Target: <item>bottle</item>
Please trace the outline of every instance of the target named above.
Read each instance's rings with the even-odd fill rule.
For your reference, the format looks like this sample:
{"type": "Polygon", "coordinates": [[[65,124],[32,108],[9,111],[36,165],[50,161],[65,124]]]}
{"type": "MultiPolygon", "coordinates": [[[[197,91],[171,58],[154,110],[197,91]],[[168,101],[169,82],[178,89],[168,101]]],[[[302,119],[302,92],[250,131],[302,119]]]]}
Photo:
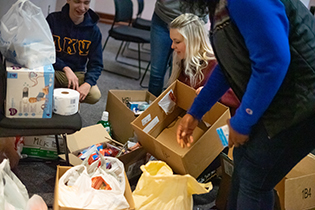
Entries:
{"type": "Polygon", "coordinates": [[[112,128],[110,122],[108,120],[109,113],[107,111],[103,111],[103,113],[100,121],[97,122],[97,124],[102,124],[103,126],[112,138],[112,128]]]}

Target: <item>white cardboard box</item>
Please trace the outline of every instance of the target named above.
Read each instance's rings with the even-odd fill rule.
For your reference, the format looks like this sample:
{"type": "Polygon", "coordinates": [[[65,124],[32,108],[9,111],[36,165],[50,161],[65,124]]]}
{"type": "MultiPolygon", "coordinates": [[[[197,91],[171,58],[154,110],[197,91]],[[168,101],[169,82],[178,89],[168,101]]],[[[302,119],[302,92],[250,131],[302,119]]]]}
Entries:
{"type": "Polygon", "coordinates": [[[7,62],[6,67],[7,80],[6,103],[5,113],[7,118],[51,118],[52,114],[53,99],[54,79],[54,69],[52,65],[49,65],[37,68],[29,69],[22,67],[17,66],[7,62]]]}

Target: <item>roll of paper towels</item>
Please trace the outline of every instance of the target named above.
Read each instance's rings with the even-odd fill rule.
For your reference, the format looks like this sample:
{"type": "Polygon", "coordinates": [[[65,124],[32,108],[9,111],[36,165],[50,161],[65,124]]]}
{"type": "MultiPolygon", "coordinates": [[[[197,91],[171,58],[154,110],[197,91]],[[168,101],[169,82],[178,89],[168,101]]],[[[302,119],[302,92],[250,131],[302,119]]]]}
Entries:
{"type": "Polygon", "coordinates": [[[79,97],[80,95],[78,91],[72,89],[64,88],[57,88],[55,89],[54,90],[54,110],[53,108],[54,113],[61,115],[68,116],[77,113],[78,109],[79,101],[79,97]]]}

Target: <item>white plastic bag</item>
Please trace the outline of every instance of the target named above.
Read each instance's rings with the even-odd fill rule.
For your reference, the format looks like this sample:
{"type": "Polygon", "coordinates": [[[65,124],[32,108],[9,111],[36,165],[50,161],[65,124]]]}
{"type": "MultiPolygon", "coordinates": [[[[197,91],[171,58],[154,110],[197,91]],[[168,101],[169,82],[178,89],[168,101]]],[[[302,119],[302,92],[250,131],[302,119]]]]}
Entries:
{"type": "Polygon", "coordinates": [[[0,24],[0,51],[8,61],[30,68],[35,68],[55,63],[56,56],[55,52],[55,48],[51,32],[48,24],[40,8],[36,6],[28,0],[18,0],[1,19],[0,24]]]}
{"type": "Polygon", "coordinates": [[[29,198],[27,190],[23,184],[10,169],[9,160],[5,158],[0,165],[0,209],[3,210],[47,210],[47,206],[41,197],[37,195],[33,195],[31,199],[29,198]]]}
{"type": "Polygon", "coordinates": [[[68,170],[59,180],[59,205],[74,208],[108,210],[117,210],[129,208],[129,204],[124,196],[125,186],[124,168],[123,163],[116,158],[112,157],[104,157],[100,155],[102,157],[90,165],[87,164],[87,159],[80,165],[75,166],[68,170]],[[104,180],[111,189],[104,190],[102,189],[96,189],[92,188],[92,179],[97,177],[104,180]]]}

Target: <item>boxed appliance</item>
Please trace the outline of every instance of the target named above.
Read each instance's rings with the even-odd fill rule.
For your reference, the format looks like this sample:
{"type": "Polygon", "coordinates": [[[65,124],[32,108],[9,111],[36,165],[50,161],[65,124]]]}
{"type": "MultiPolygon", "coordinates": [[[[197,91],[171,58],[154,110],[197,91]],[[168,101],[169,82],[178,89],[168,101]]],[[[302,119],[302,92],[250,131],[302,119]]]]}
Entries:
{"type": "Polygon", "coordinates": [[[8,62],[6,64],[7,90],[6,91],[6,104],[5,113],[6,117],[11,118],[51,118],[52,114],[53,99],[54,79],[54,69],[52,65],[49,65],[31,69],[24,68],[8,62]]]}

